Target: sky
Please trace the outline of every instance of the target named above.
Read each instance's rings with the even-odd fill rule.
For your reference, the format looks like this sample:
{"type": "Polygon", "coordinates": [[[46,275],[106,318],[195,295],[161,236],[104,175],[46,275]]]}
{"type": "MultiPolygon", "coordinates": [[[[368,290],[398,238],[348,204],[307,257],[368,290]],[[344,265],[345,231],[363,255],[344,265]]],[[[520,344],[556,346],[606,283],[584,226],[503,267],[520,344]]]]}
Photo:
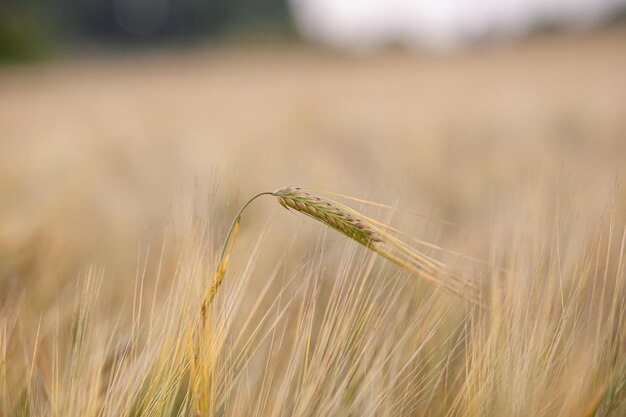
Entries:
{"type": "Polygon", "coordinates": [[[602,22],[614,12],[626,9],[626,0],[338,0],[290,0],[293,15],[300,30],[307,38],[336,48],[359,51],[375,49],[393,43],[399,43],[411,47],[443,50],[457,48],[471,42],[514,38],[525,34],[534,29],[547,26],[585,28],[602,22]]]}

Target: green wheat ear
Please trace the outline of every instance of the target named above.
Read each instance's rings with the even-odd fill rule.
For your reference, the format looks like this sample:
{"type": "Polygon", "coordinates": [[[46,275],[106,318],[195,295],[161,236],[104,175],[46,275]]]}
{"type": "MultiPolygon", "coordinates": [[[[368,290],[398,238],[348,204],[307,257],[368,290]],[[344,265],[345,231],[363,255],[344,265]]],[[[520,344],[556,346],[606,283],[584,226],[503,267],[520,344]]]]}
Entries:
{"type": "MultiPolygon", "coordinates": [[[[235,217],[229,231],[221,253],[218,265],[222,265],[230,237],[244,210],[251,202],[263,195],[273,195],[283,207],[300,212],[324,224],[350,238],[408,271],[451,293],[469,301],[481,307],[486,307],[479,287],[461,277],[449,267],[425,255],[394,235],[395,230],[344,205],[306,191],[299,187],[289,186],[273,192],[264,192],[256,195],[245,203],[235,217]]],[[[221,282],[221,278],[218,282],[212,282],[211,287],[214,295],[221,282]]],[[[222,277],[226,269],[222,267],[220,273],[215,275],[222,277]]]]}
{"type": "Polygon", "coordinates": [[[298,187],[284,187],[273,193],[283,207],[296,210],[324,223],[334,229],[354,240],[368,247],[375,243],[384,241],[380,236],[362,220],[354,215],[356,213],[349,213],[330,201],[304,191],[298,187]]]}

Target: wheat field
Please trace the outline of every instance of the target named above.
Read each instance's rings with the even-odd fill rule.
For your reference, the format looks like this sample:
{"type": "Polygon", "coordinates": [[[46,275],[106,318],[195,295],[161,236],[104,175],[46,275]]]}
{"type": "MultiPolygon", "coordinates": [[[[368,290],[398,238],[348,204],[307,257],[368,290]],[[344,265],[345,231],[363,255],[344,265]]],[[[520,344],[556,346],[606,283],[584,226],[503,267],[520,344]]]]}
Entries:
{"type": "Polygon", "coordinates": [[[626,416],[626,191],[626,30],[620,26],[595,32],[536,36],[512,45],[488,45],[446,55],[391,50],[372,55],[348,56],[296,45],[214,47],[204,50],[62,60],[31,67],[0,67],[0,416],[546,416],[626,416]],[[378,230],[396,230],[426,265],[444,265],[481,291],[482,307],[429,281],[451,282],[441,268],[419,273],[372,251],[366,234],[358,242],[297,211],[287,212],[269,195],[254,201],[241,216],[236,239],[226,246],[229,256],[213,298],[206,297],[225,258],[219,255],[236,211],[253,195],[299,184],[377,221],[378,230]]]}

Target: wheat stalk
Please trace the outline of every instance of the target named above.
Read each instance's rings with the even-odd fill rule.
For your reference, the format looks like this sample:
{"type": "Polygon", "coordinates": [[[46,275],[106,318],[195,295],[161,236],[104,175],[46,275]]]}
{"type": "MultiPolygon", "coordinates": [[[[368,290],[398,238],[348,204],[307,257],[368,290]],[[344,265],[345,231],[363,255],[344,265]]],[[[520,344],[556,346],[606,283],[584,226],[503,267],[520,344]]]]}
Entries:
{"type": "Polygon", "coordinates": [[[228,261],[226,250],[232,234],[233,238],[228,253],[230,255],[236,234],[233,233],[238,226],[243,211],[253,201],[263,195],[273,195],[284,208],[300,212],[332,228],[412,273],[444,289],[481,307],[485,307],[480,290],[476,285],[464,279],[446,265],[427,256],[394,235],[402,233],[335,201],[313,194],[295,186],[287,186],[272,192],[264,192],[256,195],[245,203],[235,217],[226,238],[218,263],[218,270],[212,280],[203,304],[202,313],[204,318],[207,305],[211,303],[223,279],[228,261]]]}

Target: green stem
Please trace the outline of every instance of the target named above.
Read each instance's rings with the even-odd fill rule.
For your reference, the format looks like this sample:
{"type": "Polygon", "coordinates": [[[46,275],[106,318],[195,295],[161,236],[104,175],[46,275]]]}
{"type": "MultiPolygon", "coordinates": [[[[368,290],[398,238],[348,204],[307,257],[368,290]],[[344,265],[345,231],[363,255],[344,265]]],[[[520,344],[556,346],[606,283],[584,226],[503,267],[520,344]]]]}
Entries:
{"type": "Polygon", "coordinates": [[[245,203],[239,210],[233,220],[231,224],[219,257],[218,270],[223,260],[227,247],[235,226],[238,220],[245,209],[256,199],[261,196],[266,195],[274,195],[274,192],[263,192],[254,196],[245,203]]]}

